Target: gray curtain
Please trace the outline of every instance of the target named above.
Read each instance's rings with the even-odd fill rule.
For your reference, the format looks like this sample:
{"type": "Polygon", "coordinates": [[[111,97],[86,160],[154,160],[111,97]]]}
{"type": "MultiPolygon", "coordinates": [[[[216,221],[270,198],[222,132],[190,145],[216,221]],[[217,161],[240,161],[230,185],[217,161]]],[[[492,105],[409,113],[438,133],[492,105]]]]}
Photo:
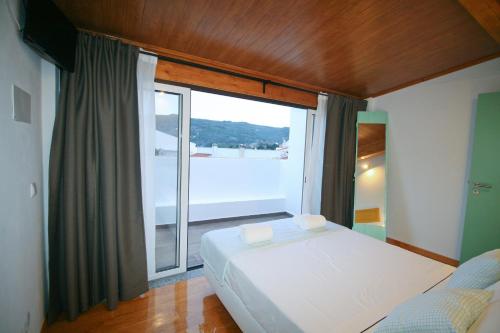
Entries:
{"type": "Polygon", "coordinates": [[[75,73],[62,72],[60,93],[51,149],[49,179],[49,252],[50,296],[48,320],[52,323],[62,312],[71,320],[90,307],[105,300],[110,309],[115,308],[119,300],[132,299],[148,290],[145,240],[142,210],[136,67],[139,49],[109,39],[80,34],[77,45],[75,73]]]}
{"type": "Polygon", "coordinates": [[[352,229],[353,221],[354,193],[354,177],[356,157],[356,130],[357,112],[366,110],[367,102],[365,101],[337,95],[328,95],[327,118],[325,141],[323,171],[322,196],[321,201],[321,213],[329,220],[352,229]]]}

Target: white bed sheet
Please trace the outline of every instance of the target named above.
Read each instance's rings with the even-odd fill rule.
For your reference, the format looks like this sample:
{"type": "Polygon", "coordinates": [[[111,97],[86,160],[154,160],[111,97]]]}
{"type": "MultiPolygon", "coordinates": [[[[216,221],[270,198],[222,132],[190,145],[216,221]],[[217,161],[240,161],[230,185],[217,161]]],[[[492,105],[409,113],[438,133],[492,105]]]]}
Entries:
{"type": "Polygon", "coordinates": [[[397,305],[409,298],[425,291],[451,274],[454,268],[423,257],[338,226],[321,231],[302,233],[293,228],[294,224],[289,221],[275,221],[283,231],[283,236],[276,228],[274,242],[255,247],[243,246],[234,228],[208,233],[202,242],[202,255],[208,268],[212,269],[217,280],[231,290],[258,324],[267,332],[361,332],[385,316],[397,305]]]}
{"type": "Polygon", "coordinates": [[[219,281],[222,281],[224,270],[229,259],[233,256],[237,254],[248,250],[265,246],[274,246],[311,237],[315,235],[321,234],[326,230],[338,230],[343,227],[328,221],[325,227],[314,230],[305,231],[294,223],[292,218],[283,219],[264,222],[261,224],[270,224],[273,229],[273,237],[272,241],[253,245],[247,245],[241,240],[239,227],[235,227],[216,230],[205,233],[201,239],[200,254],[204,262],[204,265],[208,265],[212,270],[219,281]]]}

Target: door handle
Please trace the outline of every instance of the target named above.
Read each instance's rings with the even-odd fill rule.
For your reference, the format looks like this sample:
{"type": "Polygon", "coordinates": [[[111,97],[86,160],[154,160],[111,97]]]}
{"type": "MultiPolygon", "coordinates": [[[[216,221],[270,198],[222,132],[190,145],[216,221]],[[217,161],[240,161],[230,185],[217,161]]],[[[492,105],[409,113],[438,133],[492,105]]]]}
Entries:
{"type": "Polygon", "coordinates": [[[479,195],[482,189],[491,189],[492,187],[492,185],[484,183],[477,182],[473,182],[472,194],[475,195],[479,195]]]}
{"type": "Polygon", "coordinates": [[[491,189],[492,187],[492,185],[484,183],[474,182],[473,185],[474,188],[478,189],[482,188],[483,189],[491,189]]]}

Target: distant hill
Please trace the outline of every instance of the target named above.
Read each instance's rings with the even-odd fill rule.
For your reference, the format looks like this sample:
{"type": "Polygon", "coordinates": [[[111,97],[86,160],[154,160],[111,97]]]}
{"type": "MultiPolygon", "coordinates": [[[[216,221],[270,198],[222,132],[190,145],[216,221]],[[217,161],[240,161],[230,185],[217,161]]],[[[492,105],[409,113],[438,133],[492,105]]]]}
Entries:
{"type": "MultiPolygon", "coordinates": [[[[215,144],[222,148],[236,148],[243,144],[246,148],[268,149],[274,149],[285,140],[289,139],[289,127],[278,128],[267,126],[256,125],[244,122],[219,121],[191,118],[191,136],[190,141],[195,143],[199,147],[210,147],[215,144]]],[[[177,135],[178,129],[178,119],[177,115],[156,115],[156,128],[160,131],[172,135],[177,135]]]]}

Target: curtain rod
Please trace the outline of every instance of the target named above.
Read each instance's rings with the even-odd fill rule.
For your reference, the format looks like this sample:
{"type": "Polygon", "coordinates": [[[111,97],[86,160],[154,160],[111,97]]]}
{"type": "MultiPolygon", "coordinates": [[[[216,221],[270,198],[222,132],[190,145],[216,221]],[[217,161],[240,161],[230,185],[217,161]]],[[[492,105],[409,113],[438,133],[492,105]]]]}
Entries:
{"type": "Polygon", "coordinates": [[[288,85],[277,82],[271,80],[267,80],[248,75],[243,74],[205,65],[189,61],[174,58],[165,56],[159,55],[153,52],[148,51],[141,48],[139,52],[143,54],[151,55],[155,56],[159,59],[166,61],[189,66],[211,71],[234,76],[242,78],[259,82],[262,82],[263,86],[263,91],[265,94],[265,89],[267,84],[284,87],[308,93],[316,94],[321,95],[328,96],[328,94],[323,92],[318,92],[288,85]]]}

